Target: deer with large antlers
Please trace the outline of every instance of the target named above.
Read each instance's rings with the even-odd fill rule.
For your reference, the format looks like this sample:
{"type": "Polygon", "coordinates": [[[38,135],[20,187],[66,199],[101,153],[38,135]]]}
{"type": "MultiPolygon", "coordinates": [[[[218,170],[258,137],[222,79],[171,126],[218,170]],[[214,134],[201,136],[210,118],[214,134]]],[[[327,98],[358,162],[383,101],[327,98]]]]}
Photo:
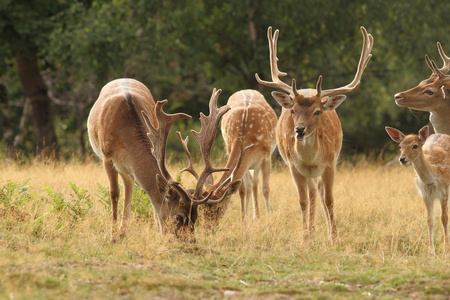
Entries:
{"type": "Polygon", "coordinates": [[[429,78],[422,81],[415,87],[400,93],[395,94],[394,98],[396,103],[399,107],[405,107],[421,111],[427,111],[431,113],[429,119],[436,133],[450,134],[450,75],[446,75],[450,70],[450,57],[447,56],[443,50],[441,45],[438,41],[437,45],[438,51],[443,61],[443,65],[440,69],[426,54],[425,59],[427,64],[432,71],[432,73],[429,78]]]}
{"type": "Polygon", "coordinates": [[[429,235],[429,251],[431,255],[435,255],[434,238],[433,227],[434,229],[434,200],[437,198],[441,205],[441,219],[444,230],[444,241],[448,252],[450,245],[448,231],[448,203],[450,188],[450,136],[445,134],[436,134],[429,136],[429,127],[424,125],[417,134],[406,135],[397,129],[389,127],[385,128],[387,132],[393,141],[400,144],[400,153],[399,161],[401,165],[413,164],[416,175],[416,184],[427,210],[427,220],[429,235]]]}
{"type": "MultiPolygon", "coordinates": [[[[271,156],[276,146],[275,130],[277,119],[275,112],[269,105],[262,94],[254,90],[243,90],[235,93],[228,99],[227,106],[231,109],[222,117],[221,129],[226,147],[227,154],[229,155],[226,166],[227,169],[215,185],[208,177],[208,191],[215,191],[210,199],[222,198],[230,180],[234,181],[242,180],[243,184],[239,188],[241,203],[241,213],[243,220],[249,212],[251,201],[253,205],[253,216],[258,218],[259,214],[257,191],[260,171],[262,179],[262,193],[267,212],[271,210],[269,197],[270,191],[269,183],[271,167],[271,156]],[[253,169],[253,174],[249,171],[253,169]]],[[[204,220],[204,224],[207,229],[214,229],[225,213],[230,201],[229,197],[218,205],[205,205],[201,207],[204,220]]],[[[179,138],[189,159],[189,166],[181,171],[188,171],[197,178],[199,177],[192,168],[192,158],[187,146],[188,139],[183,140],[179,133],[179,138]]]]}
{"type": "MultiPolygon", "coordinates": [[[[178,237],[182,239],[193,241],[194,224],[197,218],[197,207],[202,204],[214,205],[219,203],[236,191],[240,184],[239,180],[232,183],[220,199],[211,199],[213,192],[206,193],[203,189],[205,180],[214,172],[222,171],[225,169],[215,169],[209,163],[200,176],[195,191],[183,189],[180,183],[172,178],[165,165],[166,146],[169,130],[176,121],[190,116],[182,113],[172,114],[166,114],[162,109],[167,100],[155,102],[149,89],[142,83],[133,79],[117,79],[106,84],[101,91],[99,97],[91,109],[88,119],[88,131],[90,143],[94,151],[101,159],[110,183],[110,193],[112,205],[112,220],[111,241],[116,242],[119,236],[124,236],[129,218],[134,183],[135,179],[149,196],[154,209],[161,233],[172,232],[178,237]],[[124,183],[125,194],[122,222],[119,231],[117,222],[118,206],[120,191],[118,181],[119,173],[124,183]]],[[[207,126],[201,130],[209,135],[198,134],[204,148],[210,149],[221,118],[229,108],[225,106],[217,109],[217,100],[221,91],[214,90],[210,102],[210,117],[201,116],[209,121],[201,124],[207,126]]],[[[209,157],[205,150],[204,159],[209,161],[209,157]]]]}
{"type": "Polygon", "coordinates": [[[363,43],[362,50],[355,77],[351,83],[337,89],[322,90],[322,76],[319,76],[315,89],[303,89],[297,90],[295,78],[292,82],[292,87],[280,80],[278,76],[284,76],[288,74],[279,71],[278,66],[277,50],[278,30],[272,35],[272,28],[268,27],[268,33],[271,73],[272,81],[264,81],[255,73],[256,79],[260,84],[274,88],[278,88],[286,92],[273,91],[272,95],[282,107],[282,112],[278,122],[276,133],[278,148],[283,159],[288,165],[297,189],[303,218],[303,229],[306,237],[314,231],[315,211],[315,206],[318,190],[320,190],[321,197],[327,222],[328,232],[333,242],[337,236],[337,230],[333,211],[334,201],[333,188],[337,161],[342,147],[343,135],[340,121],[335,110],[346,98],[345,94],[353,91],[358,88],[363,73],[371,57],[370,53],[373,45],[373,38],[362,26],[363,43]]]}

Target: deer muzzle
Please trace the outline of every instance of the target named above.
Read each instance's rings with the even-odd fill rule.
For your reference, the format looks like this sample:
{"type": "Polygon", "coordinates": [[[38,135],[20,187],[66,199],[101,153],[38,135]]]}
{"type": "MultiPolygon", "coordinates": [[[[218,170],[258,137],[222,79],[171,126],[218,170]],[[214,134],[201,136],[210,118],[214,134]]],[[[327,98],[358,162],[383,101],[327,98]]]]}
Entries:
{"type": "Polygon", "coordinates": [[[296,125],[295,130],[296,136],[295,134],[296,139],[303,139],[305,135],[306,127],[307,126],[297,126],[296,125]]]}

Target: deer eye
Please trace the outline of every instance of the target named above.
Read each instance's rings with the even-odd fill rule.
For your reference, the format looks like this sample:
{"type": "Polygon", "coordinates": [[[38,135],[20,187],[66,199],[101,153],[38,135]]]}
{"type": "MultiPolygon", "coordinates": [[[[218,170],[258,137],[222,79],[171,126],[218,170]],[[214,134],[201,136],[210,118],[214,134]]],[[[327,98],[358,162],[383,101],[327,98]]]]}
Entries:
{"type": "Polygon", "coordinates": [[[433,95],[434,93],[430,90],[426,90],[424,93],[428,95],[433,95]]]}
{"type": "Polygon", "coordinates": [[[316,110],[318,111],[314,112],[314,116],[320,116],[322,112],[321,110],[316,110]]]}
{"type": "Polygon", "coordinates": [[[179,215],[177,215],[176,218],[177,222],[182,223],[184,222],[184,220],[183,216],[179,215]]]}
{"type": "Polygon", "coordinates": [[[292,109],[290,110],[291,114],[294,114],[294,109],[292,109]]]}
{"type": "Polygon", "coordinates": [[[418,149],[418,145],[416,144],[414,145],[413,145],[412,149],[418,149]]]}

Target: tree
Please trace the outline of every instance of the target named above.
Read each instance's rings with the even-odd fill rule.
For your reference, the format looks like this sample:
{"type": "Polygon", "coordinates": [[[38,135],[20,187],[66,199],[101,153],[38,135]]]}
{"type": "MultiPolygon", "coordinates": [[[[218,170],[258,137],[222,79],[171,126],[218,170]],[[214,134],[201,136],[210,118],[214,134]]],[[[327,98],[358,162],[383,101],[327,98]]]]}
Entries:
{"type": "MultiPolygon", "coordinates": [[[[338,110],[345,134],[344,153],[379,151],[387,141],[383,127],[388,125],[415,130],[427,120],[427,114],[411,113],[396,106],[392,98],[395,93],[413,86],[430,74],[423,59],[425,52],[437,59],[436,42],[440,40],[448,53],[450,49],[445,40],[448,27],[445,12],[450,9],[450,3],[434,0],[414,0],[407,3],[372,0],[366,1],[288,0],[276,4],[268,0],[223,1],[213,0],[193,0],[186,3],[172,0],[103,0],[81,1],[46,0],[38,2],[21,0],[6,1],[0,4],[0,37],[4,43],[0,53],[5,58],[0,65],[10,101],[16,101],[19,95],[10,78],[17,76],[11,63],[17,64],[17,54],[26,54],[29,61],[35,62],[52,102],[48,114],[54,112],[55,129],[60,147],[75,152],[70,140],[76,135],[80,141],[75,147],[81,147],[85,134],[84,121],[101,88],[110,80],[121,77],[136,78],[148,86],[157,100],[170,99],[167,108],[170,112],[181,111],[190,114],[196,119],[200,111],[205,111],[213,87],[224,89],[219,101],[225,103],[228,96],[238,90],[250,88],[262,91],[269,103],[279,109],[270,96],[271,90],[258,85],[254,77],[255,72],[265,79],[270,77],[266,31],[268,26],[281,30],[278,51],[280,69],[288,73],[286,83],[296,78],[299,88],[313,88],[319,75],[324,75],[323,84],[325,89],[347,84],[353,77],[362,41],[359,28],[362,24],[375,38],[373,57],[363,76],[360,88],[350,95],[338,110]]],[[[35,102],[41,109],[44,102],[40,100],[35,102]]],[[[29,99],[34,93],[25,92],[29,99]]],[[[33,107],[33,116],[39,110],[33,107]]],[[[33,84],[43,81],[33,80],[33,84]]]]}
{"type": "Polygon", "coordinates": [[[48,41],[48,35],[55,24],[51,22],[52,17],[61,11],[67,8],[67,4],[56,1],[43,1],[45,2],[15,0],[17,1],[2,1],[0,8],[0,37],[4,44],[1,53],[3,58],[14,58],[16,63],[19,78],[23,86],[24,92],[32,108],[32,120],[36,146],[36,154],[48,157],[53,153],[58,154],[58,146],[55,131],[53,124],[53,118],[48,91],[40,72],[38,56],[42,54],[40,50],[48,41]]]}

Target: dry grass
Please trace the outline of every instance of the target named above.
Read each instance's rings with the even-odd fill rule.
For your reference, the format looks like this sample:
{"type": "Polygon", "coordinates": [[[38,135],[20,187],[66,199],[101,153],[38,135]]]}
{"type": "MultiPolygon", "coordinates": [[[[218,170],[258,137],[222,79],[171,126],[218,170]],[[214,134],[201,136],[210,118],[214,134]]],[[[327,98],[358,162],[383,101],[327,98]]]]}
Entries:
{"type": "MultiPolygon", "coordinates": [[[[36,163],[22,166],[2,166],[0,177],[4,198],[6,181],[22,184],[28,179],[27,201],[15,202],[20,195],[17,191],[9,205],[0,201],[0,298],[180,298],[184,299],[205,298],[324,298],[371,297],[388,298],[419,297],[444,298],[450,295],[449,257],[444,254],[442,226],[436,217],[437,258],[428,258],[426,219],[425,207],[415,190],[412,168],[385,167],[378,164],[362,163],[357,166],[346,164],[340,165],[335,184],[335,211],[340,241],[333,245],[329,242],[320,202],[318,206],[315,238],[305,241],[301,235],[301,214],[294,186],[286,167],[276,166],[271,177],[273,214],[262,213],[261,219],[242,225],[238,197],[234,196],[231,206],[216,232],[211,235],[197,228],[197,244],[184,244],[159,236],[152,218],[144,218],[135,213],[127,238],[115,245],[109,244],[110,214],[99,192],[99,186],[108,187],[107,179],[99,163],[95,161],[83,164],[74,163],[53,165],[36,163]],[[85,216],[76,216],[66,207],[57,211],[55,197],[59,194],[65,203],[76,203],[77,197],[68,182],[87,191],[87,197],[93,201],[85,216]]],[[[190,185],[189,179],[184,177],[185,185],[190,185]]]]}

